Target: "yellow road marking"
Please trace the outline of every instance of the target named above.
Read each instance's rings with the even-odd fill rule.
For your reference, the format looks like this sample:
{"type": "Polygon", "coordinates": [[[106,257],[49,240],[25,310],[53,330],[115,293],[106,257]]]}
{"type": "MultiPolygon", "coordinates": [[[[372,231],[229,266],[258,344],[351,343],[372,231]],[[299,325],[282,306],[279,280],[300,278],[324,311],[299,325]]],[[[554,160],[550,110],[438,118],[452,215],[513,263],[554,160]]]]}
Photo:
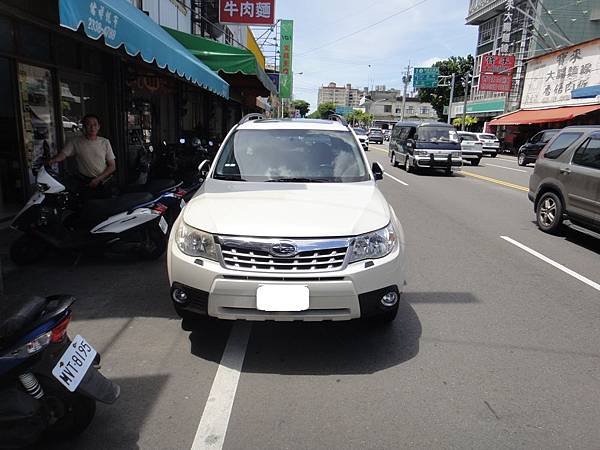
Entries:
{"type": "Polygon", "coordinates": [[[529,191],[528,187],[523,186],[496,179],[481,175],[466,171],[462,170],[461,173],[468,176],[486,181],[490,182],[522,191],[527,192],[529,191]]]}

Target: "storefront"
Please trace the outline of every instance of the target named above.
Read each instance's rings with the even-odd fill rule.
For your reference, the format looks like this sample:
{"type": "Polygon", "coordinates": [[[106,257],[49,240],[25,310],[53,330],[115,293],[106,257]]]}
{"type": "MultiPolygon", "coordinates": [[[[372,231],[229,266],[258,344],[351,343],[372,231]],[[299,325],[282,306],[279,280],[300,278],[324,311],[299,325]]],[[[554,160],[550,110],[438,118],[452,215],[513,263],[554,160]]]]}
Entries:
{"type": "MultiPolygon", "coordinates": [[[[190,54],[147,16],[127,2],[110,0],[87,2],[68,0],[42,2],[6,0],[0,4],[0,153],[0,220],[10,218],[30,195],[34,177],[31,168],[37,160],[55,155],[69,138],[81,132],[81,117],[91,112],[101,118],[101,134],[110,140],[117,158],[118,178],[120,183],[132,182],[131,166],[138,144],[175,140],[184,124],[182,101],[183,93],[188,92],[202,96],[202,105],[228,105],[229,87],[224,80],[190,54]],[[101,7],[103,23],[98,21],[101,7]]],[[[207,127],[213,126],[210,111],[202,111],[207,127]]]]}
{"type": "Polygon", "coordinates": [[[600,42],[599,38],[530,59],[527,63],[527,71],[520,110],[497,117],[489,123],[493,131],[504,140],[507,148],[514,152],[532,136],[543,129],[560,128],[571,125],[581,125],[600,124],[600,42]]]}

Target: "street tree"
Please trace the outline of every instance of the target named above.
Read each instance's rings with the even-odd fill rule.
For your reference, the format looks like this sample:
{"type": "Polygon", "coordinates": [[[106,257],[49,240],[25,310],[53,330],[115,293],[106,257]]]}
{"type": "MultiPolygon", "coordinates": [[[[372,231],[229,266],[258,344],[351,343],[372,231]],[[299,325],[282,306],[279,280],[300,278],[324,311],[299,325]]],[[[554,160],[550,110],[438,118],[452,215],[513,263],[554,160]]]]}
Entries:
{"type": "Polygon", "coordinates": [[[350,124],[364,126],[368,127],[372,122],[374,118],[372,114],[369,114],[360,110],[354,110],[345,116],[347,120],[350,124]]]}
{"type": "MultiPolygon", "coordinates": [[[[473,73],[474,60],[471,54],[465,57],[457,57],[453,56],[448,59],[434,63],[432,67],[438,67],[441,76],[451,76],[453,72],[457,75],[455,85],[454,98],[464,97],[465,90],[462,81],[463,77],[468,73],[473,73]]],[[[449,104],[450,96],[450,86],[448,81],[448,86],[439,86],[435,88],[420,88],[418,92],[418,97],[420,102],[431,103],[439,118],[447,119],[447,115],[443,114],[444,107],[449,104]]]]}
{"type": "Polygon", "coordinates": [[[295,100],[291,103],[294,108],[294,109],[299,111],[301,117],[305,117],[308,113],[310,106],[310,104],[304,100],[295,100]]]}
{"type": "MultiPolygon", "coordinates": [[[[473,125],[479,122],[478,118],[467,115],[465,117],[465,128],[467,129],[472,125],[473,125]]],[[[460,116],[454,119],[453,118],[452,124],[456,127],[461,127],[462,125],[463,120],[462,116],[460,116]]]]}
{"type": "Polygon", "coordinates": [[[309,115],[310,118],[323,119],[327,119],[331,113],[335,113],[336,105],[332,102],[327,102],[319,105],[316,111],[315,111],[309,115]]]}

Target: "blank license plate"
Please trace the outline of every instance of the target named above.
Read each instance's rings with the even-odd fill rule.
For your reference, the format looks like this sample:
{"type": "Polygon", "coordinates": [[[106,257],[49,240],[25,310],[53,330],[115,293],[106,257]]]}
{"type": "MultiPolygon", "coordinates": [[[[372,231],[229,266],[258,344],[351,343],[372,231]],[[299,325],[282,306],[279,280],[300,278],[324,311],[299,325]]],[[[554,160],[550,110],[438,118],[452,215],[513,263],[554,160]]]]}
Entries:
{"type": "Polygon", "coordinates": [[[159,222],[159,226],[164,234],[166,234],[168,229],[168,224],[164,217],[162,216],[161,215],[159,222]]]}
{"type": "Polygon", "coordinates": [[[52,371],[53,376],[71,392],[76,390],[95,357],[97,353],[85,339],[79,335],[77,335],[64,353],[61,358],[52,371]]]}
{"type": "Polygon", "coordinates": [[[285,311],[289,312],[296,311],[303,311],[309,309],[309,290],[307,286],[297,285],[262,285],[257,288],[257,309],[264,311],[285,311]]]}

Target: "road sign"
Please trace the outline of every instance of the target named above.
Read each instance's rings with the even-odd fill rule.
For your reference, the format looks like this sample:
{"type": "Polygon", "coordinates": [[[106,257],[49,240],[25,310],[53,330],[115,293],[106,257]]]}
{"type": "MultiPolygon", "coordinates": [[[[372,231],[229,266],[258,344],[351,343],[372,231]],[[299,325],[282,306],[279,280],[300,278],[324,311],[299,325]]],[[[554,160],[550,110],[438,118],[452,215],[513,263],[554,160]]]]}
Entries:
{"type": "Polygon", "coordinates": [[[414,88],[434,88],[438,86],[439,68],[435,67],[423,68],[415,67],[413,75],[413,84],[414,88]]]}

